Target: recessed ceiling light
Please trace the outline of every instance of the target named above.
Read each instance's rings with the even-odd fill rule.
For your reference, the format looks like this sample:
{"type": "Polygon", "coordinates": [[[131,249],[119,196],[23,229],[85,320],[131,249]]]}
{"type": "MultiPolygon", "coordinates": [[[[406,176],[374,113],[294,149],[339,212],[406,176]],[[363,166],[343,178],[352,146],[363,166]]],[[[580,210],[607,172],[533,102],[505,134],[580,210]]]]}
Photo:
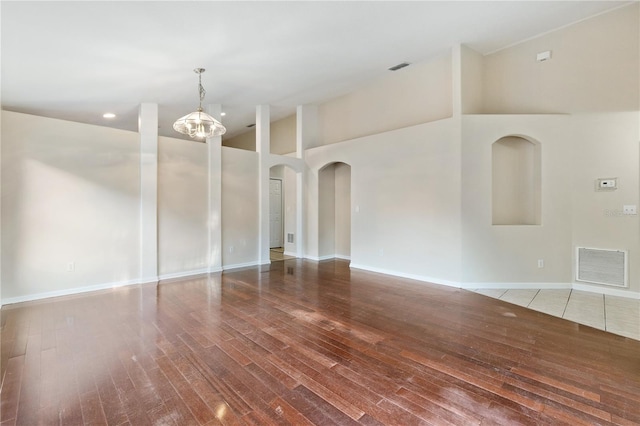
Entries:
{"type": "Polygon", "coordinates": [[[113,113],[105,113],[104,115],[103,113],[103,118],[111,119],[116,117],[117,116],[113,113]]]}

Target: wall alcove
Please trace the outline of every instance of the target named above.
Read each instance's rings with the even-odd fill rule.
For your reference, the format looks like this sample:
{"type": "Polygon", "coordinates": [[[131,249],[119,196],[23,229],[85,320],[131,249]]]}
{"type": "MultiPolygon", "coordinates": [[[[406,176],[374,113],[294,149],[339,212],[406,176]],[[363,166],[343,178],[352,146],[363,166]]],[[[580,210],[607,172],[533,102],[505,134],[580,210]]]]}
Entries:
{"type": "Polygon", "coordinates": [[[541,225],[541,144],[533,139],[523,136],[511,135],[500,138],[492,144],[492,225],[541,225]]]}

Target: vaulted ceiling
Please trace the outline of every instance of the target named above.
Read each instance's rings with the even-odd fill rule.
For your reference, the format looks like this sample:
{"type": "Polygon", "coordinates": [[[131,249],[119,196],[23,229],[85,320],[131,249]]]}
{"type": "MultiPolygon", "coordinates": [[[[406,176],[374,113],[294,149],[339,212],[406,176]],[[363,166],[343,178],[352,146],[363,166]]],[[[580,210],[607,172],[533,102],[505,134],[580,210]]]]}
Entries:
{"type": "Polygon", "coordinates": [[[135,131],[137,127],[137,109],[141,102],[159,103],[160,135],[180,137],[171,127],[175,119],[193,110],[198,103],[196,67],[206,68],[202,82],[207,91],[205,103],[222,103],[229,137],[240,134],[254,121],[256,104],[271,104],[273,120],[293,113],[297,104],[318,103],[348,92],[388,72],[388,68],[401,62],[419,63],[444,53],[459,42],[485,54],[628,3],[612,1],[474,1],[470,2],[436,1],[266,2],[168,1],[62,1],[1,1],[1,97],[3,109],[135,131]],[[113,112],[118,116],[110,121],[102,118],[104,112],[113,112]]]}

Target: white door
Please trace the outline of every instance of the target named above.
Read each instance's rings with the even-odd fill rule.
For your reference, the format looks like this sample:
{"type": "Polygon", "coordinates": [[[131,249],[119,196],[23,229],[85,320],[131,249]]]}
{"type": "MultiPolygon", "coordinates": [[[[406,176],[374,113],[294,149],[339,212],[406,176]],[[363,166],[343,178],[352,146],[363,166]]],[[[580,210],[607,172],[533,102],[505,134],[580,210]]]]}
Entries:
{"type": "Polygon", "coordinates": [[[282,181],[279,179],[270,179],[270,248],[274,248],[283,247],[283,229],[282,206],[282,181]]]}

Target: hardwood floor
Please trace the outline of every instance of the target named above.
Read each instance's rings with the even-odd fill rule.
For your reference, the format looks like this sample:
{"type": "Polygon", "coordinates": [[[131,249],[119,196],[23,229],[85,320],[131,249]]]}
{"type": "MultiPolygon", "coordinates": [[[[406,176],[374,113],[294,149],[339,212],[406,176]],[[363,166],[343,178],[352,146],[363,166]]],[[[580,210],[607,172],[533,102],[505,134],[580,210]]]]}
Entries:
{"type": "Polygon", "coordinates": [[[526,424],[640,424],[640,342],[466,291],[348,269],[348,262],[288,260],[263,268],[252,268],[208,277],[126,288],[6,307],[1,310],[2,344],[0,355],[2,379],[0,425],[104,424],[116,425],[289,424],[301,425],[526,424]]]}

